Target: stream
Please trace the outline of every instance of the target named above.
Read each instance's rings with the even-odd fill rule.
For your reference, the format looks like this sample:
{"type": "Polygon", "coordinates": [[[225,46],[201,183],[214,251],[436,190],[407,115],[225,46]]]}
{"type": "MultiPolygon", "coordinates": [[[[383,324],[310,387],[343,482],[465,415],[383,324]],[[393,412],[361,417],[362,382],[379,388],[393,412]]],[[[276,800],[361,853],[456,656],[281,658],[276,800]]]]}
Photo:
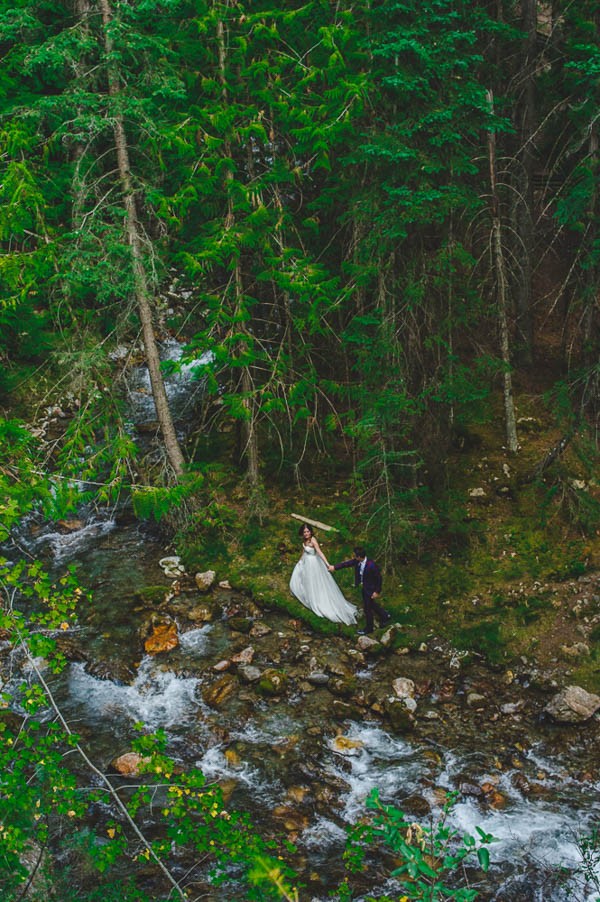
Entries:
{"type": "MultiPolygon", "coordinates": [[[[302,861],[303,899],[324,902],[343,877],[342,855],[347,825],[363,817],[367,793],[377,786],[384,802],[396,805],[423,824],[440,812],[446,789],[462,793],[450,817],[453,828],[473,834],[477,825],[497,838],[490,848],[492,865],[487,877],[474,876],[481,900],[553,902],[597,900],[597,893],[574,882],[565,888],[556,877],[558,867],[575,868],[579,859],[576,840],[600,817],[598,744],[598,720],[571,727],[554,725],[542,712],[549,693],[533,685],[535,675],[527,665],[507,675],[475,662],[466,666],[432,641],[427,649],[369,657],[346,638],[317,636],[301,623],[276,612],[260,612],[246,594],[225,586],[204,595],[187,587],[167,605],[179,631],[179,647],[156,655],[145,654],[139,626],[151,608],[146,589],[167,595],[172,583],[157,563],[166,553],[158,538],[135,522],[119,526],[113,517],[95,513],[70,532],[24,527],[17,542],[58,569],[76,562],[80,584],[92,592],[92,603],[82,608],[75,638],[85,660],[73,660],[53,686],[70,725],[80,734],[96,765],[109,772],[115,757],[129,750],[136,722],[167,730],[170,755],[225,786],[232,807],[251,812],[258,829],[287,835],[297,844],[302,861]],[[222,702],[210,697],[210,687],[223,677],[213,666],[252,645],[255,665],[287,671],[290,683],[278,696],[260,697],[251,685],[231,676],[236,688],[222,702]],[[410,730],[381,715],[381,701],[398,675],[415,680],[417,705],[410,730]],[[210,622],[193,622],[188,614],[200,601],[214,612],[210,622]],[[326,685],[312,684],[306,677],[313,670],[328,674],[326,685]],[[350,673],[356,681],[351,697],[343,684],[350,673]],[[241,631],[254,622],[262,625],[255,636],[241,631]]],[[[208,899],[237,899],[236,889],[224,887],[208,899]]]]}

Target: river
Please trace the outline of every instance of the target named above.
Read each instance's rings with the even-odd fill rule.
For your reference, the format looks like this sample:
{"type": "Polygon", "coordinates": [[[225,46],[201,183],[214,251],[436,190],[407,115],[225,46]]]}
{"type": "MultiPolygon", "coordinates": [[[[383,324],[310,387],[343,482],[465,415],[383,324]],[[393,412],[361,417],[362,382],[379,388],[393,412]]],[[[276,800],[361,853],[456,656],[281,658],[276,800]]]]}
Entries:
{"type": "MultiPolygon", "coordinates": [[[[108,771],[114,758],[129,749],[138,721],[151,729],[164,728],[169,736],[169,752],[186,767],[195,766],[227,788],[231,806],[250,811],[259,829],[286,834],[297,843],[305,888],[302,899],[324,902],[343,876],[342,854],[348,825],[365,815],[365,796],[376,786],[384,801],[398,806],[423,823],[439,814],[445,789],[462,792],[450,821],[460,832],[474,833],[477,825],[497,838],[490,848],[492,865],[487,876],[471,874],[483,901],[592,902],[599,894],[573,881],[566,887],[557,880],[558,867],[574,868],[579,860],[577,841],[600,817],[598,742],[598,720],[572,728],[555,725],[542,713],[549,691],[538,687],[530,665],[521,662],[509,675],[473,660],[467,665],[432,641],[426,649],[372,656],[357,651],[353,639],[317,636],[301,623],[275,611],[258,613],[248,594],[224,587],[202,596],[188,588],[166,606],[179,628],[179,647],[155,656],[145,654],[140,629],[152,606],[147,587],[172,587],[158,562],[167,552],[157,534],[135,523],[118,524],[109,514],[94,514],[69,532],[25,526],[17,541],[33,555],[43,557],[57,569],[76,562],[80,584],[91,590],[92,602],[80,611],[80,625],[74,636],[86,660],[72,661],[53,687],[63,711],[99,767],[108,771]],[[206,692],[221,676],[213,667],[247,646],[253,646],[255,666],[274,666],[288,673],[288,688],[277,696],[261,697],[249,683],[235,681],[235,689],[222,704],[210,704],[206,692]],[[379,705],[397,675],[415,680],[417,704],[412,725],[393,728],[379,705]],[[185,612],[204,598],[215,614],[210,622],[193,623],[185,612]],[[238,628],[243,620],[261,623],[267,633],[253,637],[238,628]],[[328,684],[309,683],[306,676],[316,669],[327,674],[328,684]],[[355,682],[351,695],[341,683],[350,673],[355,682]]],[[[235,885],[222,887],[210,899],[239,899],[235,885]]]]}

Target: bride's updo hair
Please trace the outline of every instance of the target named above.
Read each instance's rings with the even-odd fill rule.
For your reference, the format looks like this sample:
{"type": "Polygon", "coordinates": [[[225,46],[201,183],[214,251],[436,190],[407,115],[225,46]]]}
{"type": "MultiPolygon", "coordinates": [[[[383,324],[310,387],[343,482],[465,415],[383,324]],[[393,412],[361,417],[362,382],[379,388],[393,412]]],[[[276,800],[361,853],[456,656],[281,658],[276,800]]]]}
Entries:
{"type": "Polygon", "coordinates": [[[314,534],[312,528],[309,524],[305,523],[300,526],[298,533],[302,538],[303,536],[304,530],[307,529],[309,530],[311,538],[312,538],[314,534]]]}

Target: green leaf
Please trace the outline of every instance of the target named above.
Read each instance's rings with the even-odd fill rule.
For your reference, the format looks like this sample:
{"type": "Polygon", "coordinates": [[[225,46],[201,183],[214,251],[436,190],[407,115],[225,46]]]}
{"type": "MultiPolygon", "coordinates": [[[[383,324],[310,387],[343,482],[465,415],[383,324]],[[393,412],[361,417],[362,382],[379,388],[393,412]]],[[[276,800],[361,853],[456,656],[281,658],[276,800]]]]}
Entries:
{"type": "Polygon", "coordinates": [[[480,847],[477,851],[477,855],[480,866],[484,872],[487,872],[490,863],[490,859],[489,850],[485,847],[480,847]]]}

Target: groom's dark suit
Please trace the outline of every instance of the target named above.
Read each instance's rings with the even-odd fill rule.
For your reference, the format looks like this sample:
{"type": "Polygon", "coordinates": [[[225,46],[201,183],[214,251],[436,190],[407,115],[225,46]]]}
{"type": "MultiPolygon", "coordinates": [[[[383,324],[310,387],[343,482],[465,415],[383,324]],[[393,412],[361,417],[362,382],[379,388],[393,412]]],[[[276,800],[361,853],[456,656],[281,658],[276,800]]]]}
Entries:
{"type": "Polygon", "coordinates": [[[354,567],[354,585],[361,588],[365,620],[365,630],[368,634],[373,631],[373,618],[375,613],[382,625],[390,619],[389,613],[372,598],[373,593],[381,594],[382,585],[382,577],[380,569],[376,563],[370,559],[366,558],[361,580],[361,561],[355,558],[333,565],[335,570],[354,567]]]}

